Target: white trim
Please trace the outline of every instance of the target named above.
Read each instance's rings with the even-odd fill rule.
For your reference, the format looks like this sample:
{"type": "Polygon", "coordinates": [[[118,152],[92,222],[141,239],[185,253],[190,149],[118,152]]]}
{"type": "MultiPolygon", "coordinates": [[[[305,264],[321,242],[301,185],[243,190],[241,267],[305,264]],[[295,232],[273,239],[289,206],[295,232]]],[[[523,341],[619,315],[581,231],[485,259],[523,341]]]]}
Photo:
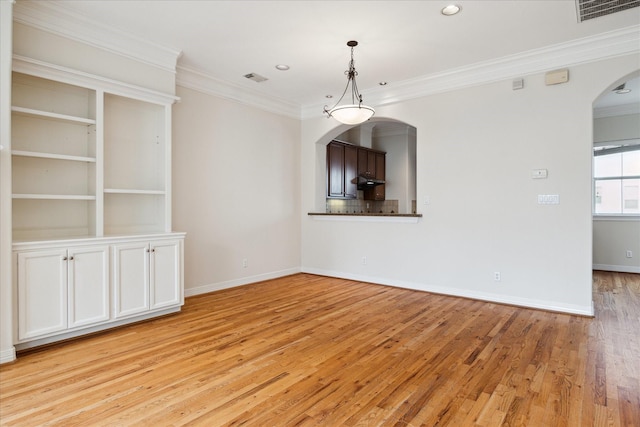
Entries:
{"type": "Polygon", "coordinates": [[[229,288],[241,286],[267,280],[275,279],[299,273],[301,272],[300,268],[291,268],[289,269],[283,270],[251,276],[241,278],[228,281],[220,282],[207,285],[203,285],[192,288],[184,288],[184,296],[187,297],[213,292],[229,288]]]}
{"type": "Polygon", "coordinates": [[[39,250],[44,249],[65,247],[72,246],[80,246],[100,244],[113,244],[125,242],[136,242],[154,240],[152,241],[166,240],[185,239],[186,232],[160,232],[158,233],[150,233],[130,235],[118,235],[82,237],[62,239],[56,238],[40,240],[16,241],[13,242],[13,251],[39,250]]]}
{"type": "MultiPolygon", "coordinates": [[[[14,21],[100,48],[175,73],[177,85],[259,108],[267,111],[297,119],[305,119],[321,116],[324,104],[302,105],[259,93],[239,85],[217,79],[204,72],[176,65],[181,52],[117,30],[103,23],[90,20],[53,1],[43,0],[36,2],[18,2],[14,8],[14,21]]],[[[363,91],[369,104],[381,106],[438,93],[510,79],[570,66],[639,52],[640,38],[640,24],[617,30],[525,52],[396,83],[388,86],[363,91]]]]}
{"type": "Polygon", "coordinates": [[[598,264],[593,264],[592,269],[597,270],[617,272],[628,273],[640,273],[640,266],[614,265],[598,264]]]}
{"type": "MultiPolygon", "coordinates": [[[[380,88],[362,91],[369,104],[377,107],[448,91],[506,80],[556,69],[640,52],[640,24],[621,29],[542,48],[528,51],[447,71],[400,82],[380,88]]],[[[323,104],[303,106],[302,119],[321,116],[323,104]]]]}
{"type": "Polygon", "coordinates": [[[633,215],[626,214],[628,215],[601,215],[593,214],[593,221],[609,221],[632,222],[640,222],[640,215],[635,214],[633,215]]]}
{"type": "Polygon", "coordinates": [[[211,95],[238,102],[258,108],[267,111],[279,114],[296,119],[300,120],[300,105],[283,100],[277,99],[229,82],[223,81],[208,75],[203,72],[182,66],[177,66],[178,72],[176,79],[176,85],[211,95]]]}
{"type": "Polygon", "coordinates": [[[122,82],[61,66],[30,58],[18,55],[13,55],[13,71],[52,80],[96,90],[100,90],[112,94],[163,105],[172,104],[179,101],[179,97],[172,94],[165,93],[122,82]]]}
{"type": "Polygon", "coordinates": [[[439,294],[466,298],[515,306],[572,314],[587,316],[593,316],[594,312],[593,305],[583,306],[568,304],[558,303],[551,301],[537,300],[490,293],[469,291],[469,290],[443,286],[404,281],[384,279],[384,278],[359,275],[313,268],[302,268],[302,272],[307,273],[377,284],[399,288],[403,288],[439,294]]]}
{"type": "Polygon", "coordinates": [[[14,346],[11,346],[11,348],[0,351],[0,364],[2,364],[12,362],[16,360],[16,350],[14,346]]]}
{"type": "Polygon", "coordinates": [[[175,74],[177,61],[181,54],[180,50],[169,48],[121,31],[101,22],[95,21],[74,12],[57,2],[41,0],[36,2],[18,2],[14,7],[14,21],[60,36],[87,44],[126,57],[130,59],[157,67],[175,74]]]}

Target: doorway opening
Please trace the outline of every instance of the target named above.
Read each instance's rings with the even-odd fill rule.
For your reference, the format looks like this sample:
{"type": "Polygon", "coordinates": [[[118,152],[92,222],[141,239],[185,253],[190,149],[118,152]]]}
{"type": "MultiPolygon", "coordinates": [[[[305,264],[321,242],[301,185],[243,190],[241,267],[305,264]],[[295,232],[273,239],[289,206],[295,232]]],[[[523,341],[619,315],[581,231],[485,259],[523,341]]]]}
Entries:
{"type": "Polygon", "coordinates": [[[613,83],[593,104],[593,163],[592,174],[593,256],[592,265],[594,270],[610,271],[628,273],[640,273],[640,70],[613,83]]]}

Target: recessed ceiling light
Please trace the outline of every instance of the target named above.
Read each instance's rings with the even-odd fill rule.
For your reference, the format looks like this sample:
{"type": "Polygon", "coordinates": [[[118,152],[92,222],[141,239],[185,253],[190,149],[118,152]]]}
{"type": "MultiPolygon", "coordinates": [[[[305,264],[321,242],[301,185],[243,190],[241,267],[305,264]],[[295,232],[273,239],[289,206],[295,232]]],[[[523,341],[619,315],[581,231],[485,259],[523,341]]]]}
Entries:
{"type": "Polygon", "coordinates": [[[388,83],[386,81],[382,81],[378,83],[380,84],[378,85],[382,86],[386,86],[388,83]]]}
{"type": "Polygon", "coordinates": [[[441,10],[441,13],[446,16],[452,16],[460,12],[461,11],[461,7],[457,5],[453,4],[452,4],[445,7],[441,10]]]}
{"type": "Polygon", "coordinates": [[[284,64],[279,64],[275,66],[275,68],[281,71],[286,71],[290,69],[290,67],[288,65],[284,64]]]}
{"type": "Polygon", "coordinates": [[[325,98],[329,99],[333,98],[333,95],[326,95],[325,98]]]}

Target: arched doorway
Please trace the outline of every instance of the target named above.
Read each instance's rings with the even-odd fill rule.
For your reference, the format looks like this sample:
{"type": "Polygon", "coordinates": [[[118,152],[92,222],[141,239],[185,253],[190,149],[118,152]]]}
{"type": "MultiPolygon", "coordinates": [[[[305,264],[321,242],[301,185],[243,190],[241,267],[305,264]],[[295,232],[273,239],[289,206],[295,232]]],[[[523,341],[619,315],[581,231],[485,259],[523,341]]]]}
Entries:
{"type": "Polygon", "coordinates": [[[593,171],[592,175],[593,195],[593,269],[598,270],[640,273],[640,70],[613,82],[596,100],[593,105],[593,171]]]}

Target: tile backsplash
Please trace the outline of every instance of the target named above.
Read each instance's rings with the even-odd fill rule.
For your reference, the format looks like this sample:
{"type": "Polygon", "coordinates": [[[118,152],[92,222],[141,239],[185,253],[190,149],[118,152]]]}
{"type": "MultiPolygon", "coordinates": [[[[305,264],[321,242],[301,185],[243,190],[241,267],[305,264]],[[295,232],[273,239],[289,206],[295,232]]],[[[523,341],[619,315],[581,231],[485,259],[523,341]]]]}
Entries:
{"type": "Polygon", "coordinates": [[[360,199],[326,199],[326,213],[398,213],[398,200],[371,201],[360,199]]]}

